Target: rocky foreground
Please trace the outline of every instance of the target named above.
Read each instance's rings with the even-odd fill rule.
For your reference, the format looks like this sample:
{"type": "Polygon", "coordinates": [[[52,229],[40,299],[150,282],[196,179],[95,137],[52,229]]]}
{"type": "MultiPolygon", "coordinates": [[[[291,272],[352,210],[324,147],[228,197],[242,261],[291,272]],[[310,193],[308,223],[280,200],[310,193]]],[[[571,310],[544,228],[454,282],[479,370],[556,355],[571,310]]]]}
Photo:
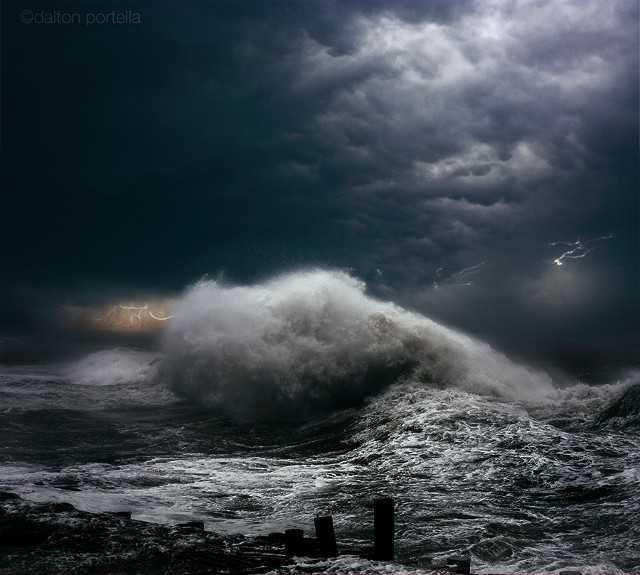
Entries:
{"type": "Polygon", "coordinates": [[[204,531],[202,523],[195,522],[174,526],[166,526],[133,520],[128,513],[115,514],[107,513],[94,514],[80,511],[65,503],[38,504],[26,501],[11,493],[0,492],[0,575],[39,574],[104,574],[117,575],[148,573],[168,574],[237,573],[263,573],[291,563],[291,558],[286,555],[283,542],[271,537],[249,539],[242,536],[224,537],[212,532],[204,531]]]}
{"type": "Polygon", "coordinates": [[[426,571],[404,568],[394,563],[369,561],[366,557],[371,550],[341,548],[347,553],[337,558],[324,560],[316,538],[302,538],[297,542],[298,548],[293,554],[287,547],[292,542],[282,533],[272,533],[265,537],[224,536],[205,530],[203,524],[198,521],[169,526],[134,520],[129,513],[90,513],[81,511],[67,503],[36,503],[25,500],[12,493],[0,492],[0,575],[78,575],[82,574],[101,575],[159,574],[172,575],[280,573],[284,575],[330,573],[337,575],[345,573],[382,574],[400,573],[407,575],[469,573],[468,568],[437,568],[426,571]]]}
{"type": "MultiPolygon", "coordinates": [[[[274,533],[264,537],[224,536],[205,530],[202,522],[195,521],[171,526],[161,525],[132,519],[130,513],[90,513],[81,511],[67,503],[36,503],[25,500],[15,494],[0,491],[0,575],[133,575],[152,574],[175,575],[280,573],[286,575],[330,573],[336,575],[359,573],[370,575],[435,575],[470,574],[468,561],[451,558],[449,564],[434,565],[426,570],[405,567],[389,562],[378,562],[367,560],[368,550],[344,549],[347,554],[335,559],[323,560],[317,550],[317,541],[305,538],[301,543],[308,548],[296,562],[292,553],[287,553],[284,534],[274,533]]],[[[580,571],[565,570],[558,575],[581,575],[580,571]]]]}

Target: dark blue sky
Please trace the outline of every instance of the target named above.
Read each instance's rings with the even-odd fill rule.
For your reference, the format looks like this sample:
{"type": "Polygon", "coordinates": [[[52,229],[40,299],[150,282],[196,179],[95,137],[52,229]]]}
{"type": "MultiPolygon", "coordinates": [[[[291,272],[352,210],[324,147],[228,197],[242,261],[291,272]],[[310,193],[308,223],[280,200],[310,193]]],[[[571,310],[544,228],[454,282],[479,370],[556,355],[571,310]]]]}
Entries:
{"type": "Polygon", "coordinates": [[[477,334],[516,354],[552,359],[569,366],[634,361],[639,342],[638,205],[638,4],[626,0],[476,1],[347,1],[71,2],[32,5],[13,0],[3,5],[3,278],[2,330],[9,331],[43,316],[58,302],[97,300],[116,293],[174,293],[203,275],[223,272],[231,281],[248,282],[303,266],[340,267],[366,280],[372,293],[407,305],[477,334]],[[566,248],[549,243],[610,236],[592,244],[585,257],[552,263],[566,248]],[[86,25],[87,16],[129,9],[140,13],[141,23],[86,25]],[[79,14],[81,24],[38,24],[29,19],[53,10],[79,14]]]}

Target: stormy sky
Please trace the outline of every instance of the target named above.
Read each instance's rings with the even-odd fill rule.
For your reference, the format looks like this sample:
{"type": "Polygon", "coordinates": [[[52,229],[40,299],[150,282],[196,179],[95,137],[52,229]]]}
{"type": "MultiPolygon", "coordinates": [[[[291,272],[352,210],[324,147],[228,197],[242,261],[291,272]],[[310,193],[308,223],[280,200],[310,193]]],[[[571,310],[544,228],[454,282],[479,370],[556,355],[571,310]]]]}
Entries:
{"type": "Polygon", "coordinates": [[[638,3],[633,0],[269,0],[119,3],[99,1],[30,4],[13,0],[3,4],[3,169],[1,333],[32,329],[56,305],[116,294],[174,294],[205,274],[245,284],[288,270],[317,266],[347,270],[366,281],[372,294],[407,306],[482,337],[514,355],[554,363],[580,374],[636,362],[640,339],[639,204],[638,3]],[[88,15],[136,10],[140,22],[87,24],[88,15]],[[40,12],[79,13],[80,22],[35,22],[40,12]],[[575,248],[558,266],[553,260],[575,248]]]}

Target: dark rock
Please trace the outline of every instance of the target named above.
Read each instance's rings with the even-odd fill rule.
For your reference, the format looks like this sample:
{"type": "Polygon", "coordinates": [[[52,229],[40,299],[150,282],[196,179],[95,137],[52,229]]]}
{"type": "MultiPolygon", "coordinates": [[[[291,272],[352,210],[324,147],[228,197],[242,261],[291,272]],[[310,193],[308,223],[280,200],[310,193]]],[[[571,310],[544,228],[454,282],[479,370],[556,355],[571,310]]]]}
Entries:
{"type": "Polygon", "coordinates": [[[190,521],[188,522],[180,523],[176,526],[180,529],[192,530],[196,530],[203,531],[204,529],[204,523],[201,521],[190,521]]]}
{"type": "Polygon", "coordinates": [[[270,532],[266,538],[267,542],[268,542],[275,545],[280,545],[284,546],[285,544],[285,534],[281,532],[270,532]]]}
{"type": "Polygon", "coordinates": [[[240,536],[222,536],[209,531],[204,531],[202,521],[188,522],[183,529],[139,521],[124,521],[124,514],[83,512],[66,505],[32,503],[17,497],[4,498],[0,511],[0,573],[21,574],[66,575],[70,573],[120,574],[131,573],[169,573],[177,575],[216,573],[262,573],[276,570],[291,561],[284,552],[284,546],[266,538],[259,539],[240,536]]]}
{"type": "Polygon", "coordinates": [[[44,512],[57,513],[67,512],[74,511],[75,507],[72,504],[64,502],[55,502],[53,503],[48,503],[43,505],[38,509],[44,512]]]}
{"type": "Polygon", "coordinates": [[[453,573],[464,575],[470,575],[470,568],[471,560],[469,556],[453,556],[446,558],[445,563],[446,567],[453,573]]]}
{"type": "Polygon", "coordinates": [[[484,560],[490,562],[495,562],[503,560],[512,556],[513,554],[513,548],[507,543],[499,539],[486,539],[474,545],[471,550],[475,555],[484,560]]]}
{"type": "Polygon", "coordinates": [[[9,546],[37,545],[43,543],[54,532],[52,527],[32,520],[24,517],[11,515],[0,518],[0,546],[9,546]]]}
{"type": "Polygon", "coordinates": [[[20,498],[19,496],[13,493],[9,492],[0,492],[0,501],[15,500],[19,500],[20,498]]]}

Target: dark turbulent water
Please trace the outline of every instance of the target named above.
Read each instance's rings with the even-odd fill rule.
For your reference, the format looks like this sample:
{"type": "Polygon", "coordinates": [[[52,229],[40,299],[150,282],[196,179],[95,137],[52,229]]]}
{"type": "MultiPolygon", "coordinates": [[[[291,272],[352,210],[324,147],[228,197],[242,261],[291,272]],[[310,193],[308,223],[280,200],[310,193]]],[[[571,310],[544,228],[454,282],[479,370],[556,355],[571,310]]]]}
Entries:
{"type": "MultiPolygon", "coordinates": [[[[280,321],[285,334],[260,325],[273,317],[250,321],[251,330],[233,338],[224,330],[239,329],[232,323],[177,324],[158,354],[123,348],[99,351],[69,363],[0,368],[0,487],[36,501],[67,501],[84,510],[132,510],[135,518],[166,523],[202,518],[208,528],[219,532],[261,534],[294,526],[310,529],[316,512],[333,512],[339,541],[346,550],[368,543],[371,536],[371,498],[388,493],[398,501],[398,564],[387,567],[348,557],[325,563],[325,569],[382,572],[424,568],[429,560],[453,553],[470,552],[474,572],[539,573],[574,567],[585,573],[640,573],[640,444],[636,387],[611,408],[633,379],[597,387],[571,382],[554,383],[546,376],[518,366],[482,344],[395,307],[365,298],[359,287],[334,276],[316,279],[322,289],[313,290],[311,312],[302,295],[287,283],[284,312],[263,285],[262,302],[280,321]],[[331,309],[332,297],[358,310],[348,317],[331,309]],[[287,421],[279,422],[278,413],[256,410],[262,394],[270,409],[282,409],[287,421]],[[351,380],[360,392],[360,401],[338,390],[351,380]],[[374,372],[361,366],[381,357],[387,358],[374,372]],[[254,371],[267,371],[263,390],[254,371]],[[281,379],[286,393],[273,394],[281,379]],[[178,365],[191,379],[180,381],[178,365]],[[340,355],[343,344],[349,348],[349,358],[340,355]],[[295,377],[285,377],[295,363],[295,377]],[[209,390],[205,371],[214,379],[209,390]]],[[[208,286],[208,297],[217,302],[219,286],[208,286]]]]}

